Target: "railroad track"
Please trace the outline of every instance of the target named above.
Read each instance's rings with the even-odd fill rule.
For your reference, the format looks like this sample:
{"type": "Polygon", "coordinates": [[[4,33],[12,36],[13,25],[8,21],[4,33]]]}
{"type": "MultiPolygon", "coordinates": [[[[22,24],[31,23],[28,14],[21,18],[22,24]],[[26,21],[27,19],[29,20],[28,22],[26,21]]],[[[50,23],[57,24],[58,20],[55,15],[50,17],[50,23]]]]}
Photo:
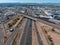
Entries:
{"type": "Polygon", "coordinates": [[[32,20],[28,19],[26,24],[25,27],[24,31],[22,35],[22,39],[21,40],[20,45],[32,45],[32,20]]]}

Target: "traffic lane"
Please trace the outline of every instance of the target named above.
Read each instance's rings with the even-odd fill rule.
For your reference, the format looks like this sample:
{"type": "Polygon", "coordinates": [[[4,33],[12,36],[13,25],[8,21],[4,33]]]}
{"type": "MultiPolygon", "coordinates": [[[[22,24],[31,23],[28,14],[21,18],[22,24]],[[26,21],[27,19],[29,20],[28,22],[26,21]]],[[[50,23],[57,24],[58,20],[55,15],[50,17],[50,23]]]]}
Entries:
{"type": "Polygon", "coordinates": [[[37,21],[45,24],[53,27],[53,28],[60,29],[60,26],[49,22],[43,21],[45,20],[38,19],[32,16],[28,15],[29,16],[25,15],[24,16],[24,17],[37,21]]]}
{"type": "Polygon", "coordinates": [[[37,39],[37,35],[35,30],[34,21],[32,23],[32,45],[39,45],[39,43],[37,39]]]}
{"type": "Polygon", "coordinates": [[[39,34],[36,24],[36,22],[34,22],[35,29],[35,33],[36,32],[39,44],[39,45],[43,45],[43,42],[40,35],[39,34]]]}
{"type": "Polygon", "coordinates": [[[23,24],[18,24],[20,25],[16,28],[15,29],[13,32],[4,45],[12,45],[13,41],[15,38],[22,25],[23,24]]]}
{"type": "Polygon", "coordinates": [[[27,38],[26,42],[27,44],[25,45],[32,45],[32,20],[30,20],[30,24],[28,30],[27,34],[28,32],[27,37],[26,40],[27,38]]]}
{"type": "Polygon", "coordinates": [[[44,27],[40,27],[44,24],[40,25],[42,24],[40,22],[36,22],[36,24],[38,28],[39,35],[41,36],[43,43],[43,45],[49,45],[49,42],[48,41],[42,28],[44,27]]]}
{"type": "Polygon", "coordinates": [[[4,24],[12,20],[17,17],[19,16],[17,15],[18,16],[14,16],[9,19],[8,18],[7,20],[0,22],[4,24]]]}
{"type": "Polygon", "coordinates": [[[46,21],[39,19],[38,21],[45,24],[53,27],[53,28],[60,29],[60,26],[52,23],[50,23],[46,21]]]}
{"type": "Polygon", "coordinates": [[[27,29],[29,25],[29,20],[27,20],[25,27],[23,32],[22,37],[20,44],[20,45],[24,45],[25,40],[26,36],[27,29]]]}
{"type": "MultiPolygon", "coordinates": [[[[60,26],[56,25],[57,24],[49,23],[49,22],[47,22],[40,19],[40,21],[38,21],[43,23],[52,26],[54,28],[60,29],[60,26]]],[[[31,17],[36,18],[33,16],[30,15],[31,17]]],[[[34,12],[33,10],[32,12],[34,12]]],[[[44,11],[43,12],[44,12],[44,11]]],[[[45,14],[45,13],[44,13],[45,14]]]]}
{"type": "Polygon", "coordinates": [[[0,29],[0,45],[3,45],[3,29],[0,29]]]}
{"type": "Polygon", "coordinates": [[[31,27],[30,23],[31,24],[30,20],[28,20],[25,27],[24,31],[22,35],[22,39],[21,40],[20,45],[25,45],[26,44],[31,45],[32,43],[32,41],[31,40],[32,38],[30,40],[31,42],[26,43],[28,42],[26,41],[30,41],[28,40],[31,36],[30,36],[32,32],[30,34],[29,31],[29,27],[31,30],[30,25],[31,27]],[[28,35],[28,33],[29,33],[29,34],[28,35]],[[28,39],[27,39],[27,38],[28,38],[28,39]]]}
{"type": "Polygon", "coordinates": [[[5,23],[6,23],[13,19],[15,16],[14,16],[9,19],[7,19],[1,22],[2,24],[2,22],[5,23]]]}

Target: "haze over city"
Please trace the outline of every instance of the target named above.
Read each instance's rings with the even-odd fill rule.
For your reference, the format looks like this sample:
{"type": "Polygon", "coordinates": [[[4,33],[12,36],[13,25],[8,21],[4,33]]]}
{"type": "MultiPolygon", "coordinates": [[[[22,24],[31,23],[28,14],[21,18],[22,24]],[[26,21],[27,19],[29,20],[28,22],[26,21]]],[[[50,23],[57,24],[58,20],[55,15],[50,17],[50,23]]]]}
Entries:
{"type": "Polygon", "coordinates": [[[22,3],[60,3],[60,0],[0,0],[0,3],[13,3],[17,2],[22,3]]]}

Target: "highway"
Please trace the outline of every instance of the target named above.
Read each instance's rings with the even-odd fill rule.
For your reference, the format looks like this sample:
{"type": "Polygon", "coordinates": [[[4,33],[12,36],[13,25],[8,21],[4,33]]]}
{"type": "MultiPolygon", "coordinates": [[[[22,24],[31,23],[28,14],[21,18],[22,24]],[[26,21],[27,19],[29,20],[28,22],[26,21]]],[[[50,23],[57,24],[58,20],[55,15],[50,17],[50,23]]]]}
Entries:
{"type": "Polygon", "coordinates": [[[42,23],[53,27],[53,28],[60,29],[60,26],[49,22],[45,21],[41,19],[38,19],[32,16],[26,15],[21,15],[27,18],[32,19],[32,20],[37,21],[42,23]]]}
{"type": "Polygon", "coordinates": [[[18,16],[12,16],[11,18],[6,20],[2,21],[4,24],[17,17],[18,16]]]}
{"type": "Polygon", "coordinates": [[[0,32],[0,45],[3,45],[3,29],[1,27],[0,32]]]}
{"type": "Polygon", "coordinates": [[[19,30],[20,26],[21,28],[21,23],[19,27],[19,28],[15,29],[15,32],[14,30],[11,36],[10,36],[4,45],[12,45],[12,43],[16,36],[19,30]]]}
{"type": "MultiPolygon", "coordinates": [[[[35,30],[37,37],[36,35],[39,45],[43,45],[43,40],[42,40],[38,30],[38,28],[36,24],[36,22],[39,22],[40,24],[40,22],[47,25],[54,27],[52,28],[60,29],[60,26],[57,25],[43,20],[41,19],[35,18],[34,15],[35,13],[31,10],[29,8],[28,13],[28,15],[24,15],[24,14],[21,15],[23,19],[24,17],[27,18],[26,25],[25,26],[21,37],[22,37],[20,41],[20,44],[18,45],[32,45],[32,21],[34,21],[34,25],[35,29],[34,32],[35,30]]],[[[12,45],[13,41],[15,38],[17,34],[20,30],[19,30],[21,26],[21,24],[19,24],[21,21],[20,19],[17,23],[17,24],[16,24],[13,26],[11,26],[15,29],[14,30],[10,37],[9,37],[4,45],[8,45],[12,45]]],[[[2,31],[0,28],[0,45],[3,45],[2,43],[2,39],[1,41],[2,38],[2,34],[3,36],[2,31]]],[[[43,13],[44,13],[44,12],[43,11],[43,13]]]]}
{"type": "MultiPolygon", "coordinates": [[[[37,19],[34,17],[35,14],[33,10],[31,8],[30,11],[32,11],[32,15],[34,16],[30,16],[28,15],[29,16],[24,15],[24,16],[33,20],[38,21],[42,23],[46,24],[53,27],[54,28],[60,29],[60,26],[49,22],[45,21],[41,19],[37,19]]],[[[43,15],[47,15],[43,9],[41,9],[41,14],[43,15]]]]}
{"type": "Polygon", "coordinates": [[[21,40],[20,45],[32,45],[32,20],[28,19],[24,30],[22,35],[22,39],[21,40]]]}
{"type": "Polygon", "coordinates": [[[39,34],[36,24],[36,22],[34,22],[35,30],[37,35],[37,39],[39,43],[39,45],[43,45],[43,41],[41,40],[41,36],[39,34]]]}
{"type": "Polygon", "coordinates": [[[20,24],[19,23],[21,22],[22,18],[21,16],[21,19],[15,24],[13,28],[14,28],[14,30],[10,37],[9,37],[4,45],[12,45],[13,41],[15,38],[19,30],[22,25],[20,24]],[[18,27],[18,23],[19,24],[19,28],[16,28],[17,25],[18,27]]]}
{"type": "Polygon", "coordinates": [[[37,21],[37,19],[32,16],[28,15],[21,15],[29,19],[31,19],[35,21],[37,21]]]}
{"type": "Polygon", "coordinates": [[[39,19],[38,21],[45,24],[57,29],[60,29],[60,26],[49,22],[39,19]]]}
{"type": "Polygon", "coordinates": [[[9,19],[0,24],[0,26],[1,26],[0,28],[0,45],[3,45],[3,36],[4,36],[4,30],[5,30],[5,28],[4,29],[2,25],[3,25],[11,20],[16,17],[15,16],[10,19],[9,19]],[[2,28],[1,27],[2,27],[2,28]]]}

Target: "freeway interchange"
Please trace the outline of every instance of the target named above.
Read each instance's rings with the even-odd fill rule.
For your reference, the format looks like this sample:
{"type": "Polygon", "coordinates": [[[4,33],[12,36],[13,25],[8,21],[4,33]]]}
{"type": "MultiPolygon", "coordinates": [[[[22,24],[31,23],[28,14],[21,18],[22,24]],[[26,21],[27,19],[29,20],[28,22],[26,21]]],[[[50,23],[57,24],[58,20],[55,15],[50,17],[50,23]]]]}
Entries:
{"type": "Polygon", "coordinates": [[[44,25],[46,26],[47,25],[47,27],[49,27],[49,28],[52,27],[52,29],[51,29],[52,30],[52,29],[57,29],[60,30],[60,26],[55,24],[51,23],[38,18],[34,17],[34,15],[35,14],[34,11],[31,8],[27,8],[28,11],[27,13],[28,13],[28,15],[25,14],[21,14],[19,13],[19,16],[20,16],[19,20],[16,22],[16,24],[11,27],[15,30],[12,32],[9,33],[10,34],[11,33],[11,35],[9,37],[7,37],[7,39],[5,40],[4,36],[2,37],[1,35],[4,35],[2,34],[2,31],[0,32],[1,33],[1,35],[0,35],[1,37],[0,37],[1,40],[3,38],[4,40],[2,41],[0,40],[0,45],[51,45],[51,42],[49,42],[48,36],[46,36],[47,35],[45,30],[45,34],[44,31],[45,29],[44,29],[44,25]],[[42,23],[42,26],[39,24],[42,23]],[[2,43],[3,41],[4,43],[2,43]],[[43,25],[43,24],[45,24],[43,25]],[[40,29],[40,28],[42,28],[40,29]],[[19,32],[19,34],[18,33],[19,32]],[[16,37],[18,37],[16,38],[16,37]],[[18,40],[17,39],[18,38],[18,40]],[[49,26],[50,26],[50,27],[49,26]],[[42,27],[43,27],[43,28],[42,27]],[[43,31],[42,31],[43,30],[43,31]],[[46,34],[46,35],[45,35],[46,34]],[[4,42],[5,41],[5,42],[4,42]]]}
{"type": "MultiPolygon", "coordinates": [[[[23,15],[25,16],[21,15],[26,18],[27,18],[26,24],[24,29],[20,43],[20,45],[32,45],[32,24],[33,26],[32,21],[36,22],[40,22],[40,21],[44,23],[45,24],[47,24],[55,28],[60,29],[60,27],[57,28],[57,26],[53,25],[50,23],[48,23],[42,20],[37,19],[32,16],[23,15]]],[[[10,38],[9,36],[9,38],[5,44],[6,45],[13,45],[10,43],[12,43],[18,32],[18,30],[17,30],[13,32],[11,36],[10,38]],[[14,37],[14,38],[13,39],[13,37],[14,37]],[[11,41],[11,39],[12,39],[12,40],[11,41]]],[[[37,38],[39,39],[37,39],[40,45],[43,45],[43,41],[41,40],[42,41],[38,40],[41,39],[40,34],[39,36],[38,31],[35,23],[34,23],[36,30],[35,30],[37,34],[37,38]]]]}

